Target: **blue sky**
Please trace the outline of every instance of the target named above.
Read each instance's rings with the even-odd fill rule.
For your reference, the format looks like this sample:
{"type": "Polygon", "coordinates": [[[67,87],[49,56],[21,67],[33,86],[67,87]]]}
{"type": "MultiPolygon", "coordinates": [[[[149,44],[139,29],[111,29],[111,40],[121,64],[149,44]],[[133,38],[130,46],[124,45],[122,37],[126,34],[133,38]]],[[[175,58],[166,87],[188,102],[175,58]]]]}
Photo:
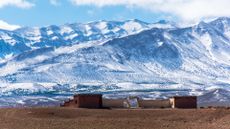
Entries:
{"type": "Polygon", "coordinates": [[[147,22],[155,22],[163,19],[177,21],[189,22],[193,22],[201,20],[206,18],[210,18],[222,16],[230,16],[229,0],[0,0],[0,24],[2,20],[3,21],[12,24],[22,26],[44,26],[54,24],[58,25],[67,23],[82,22],[86,22],[102,20],[117,20],[138,19],[147,22]]]}
{"type": "Polygon", "coordinates": [[[52,24],[60,25],[61,24],[77,22],[86,22],[102,20],[120,20],[135,19],[139,19],[148,22],[155,22],[159,20],[164,19],[163,14],[161,14],[153,12],[149,12],[149,10],[145,10],[141,8],[128,8],[124,5],[112,6],[99,7],[92,5],[83,5],[77,6],[67,0],[60,0],[61,2],[56,5],[51,4],[49,0],[38,0],[33,3],[37,4],[29,8],[20,8],[13,6],[7,6],[0,8],[0,20],[2,20],[9,23],[10,24],[14,24],[22,26],[44,26],[52,24]]]}

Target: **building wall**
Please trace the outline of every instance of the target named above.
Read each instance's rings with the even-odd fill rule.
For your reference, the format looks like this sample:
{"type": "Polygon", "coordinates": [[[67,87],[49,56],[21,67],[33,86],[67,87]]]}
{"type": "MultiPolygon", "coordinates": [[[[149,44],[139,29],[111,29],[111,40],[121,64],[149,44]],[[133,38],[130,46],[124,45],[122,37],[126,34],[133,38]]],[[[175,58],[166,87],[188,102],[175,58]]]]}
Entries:
{"type": "Polygon", "coordinates": [[[103,106],[103,107],[116,108],[123,108],[124,106],[124,101],[125,103],[126,99],[104,99],[102,100],[103,106]]]}
{"type": "Polygon", "coordinates": [[[87,94],[85,95],[80,95],[74,96],[74,100],[76,100],[76,103],[77,107],[82,108],[102,108],[102,95],[97,95],[87,94]]]}
{"type": "Polygon", "coordinates": [[[173,103],[172,107],[175,108],[197,108],[197,97],[174,97],[173,99],[173,103]]]}
{"type": "Polygon", "coordinates": [[[170,108],[171,107],[170,102],[169,100],[139,100],[139,106],[143,108],[170,108]]]}
{"type": "MultiPolygon", "coordinates": [[[[138,100],[139,107],[144,108],[169,108],[171,107],[170,102],[169,100],[138,100]]],[[[103,107],[118,108],[124,108],[124,102],[127,102],[127,99],[103,99],[102,104],[103,102],[103,107]]]]}

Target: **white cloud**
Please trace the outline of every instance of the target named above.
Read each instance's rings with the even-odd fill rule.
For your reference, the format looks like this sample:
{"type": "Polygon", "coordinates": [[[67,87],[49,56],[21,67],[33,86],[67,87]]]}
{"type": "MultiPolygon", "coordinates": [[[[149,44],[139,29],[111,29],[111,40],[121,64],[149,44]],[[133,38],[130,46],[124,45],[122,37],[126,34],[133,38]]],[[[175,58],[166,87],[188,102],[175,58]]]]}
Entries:
{"type": "Polygon", "coordinates": [[[14,30],[20,28],[20,26],[16,25],[11,25],[4,21],[0,20],[0,29],[9,30],[14,30]]]}
{"type": "Polygon", "coordinates": [[[60,1],[58,0],[50,0],[50,3],[55,6],[56,6],[60,5],[60,1]]]}
{"type": "Polygon", "coordinates": [[[127,7],[136,7],[149,10],[156,12],[162,13],[166,13],[172,15],[177,16],[183,20],[188,21],[195,21],[199,20],[203,18],[217,17],[224,16],[230,16],[230,10],[229,6],[230,2],[229,0],[70,0],[76,5],[94,5],[100,7],[106,6],[110,6],[123,5],[127,7]]]}
{"type": "Polygon", "coordinates": [[[29,2],[26,0],[0,0],[0,8],[7,6],[15,6],[21,8],[29,8],[35,5],[33,3],[29,2]]]}

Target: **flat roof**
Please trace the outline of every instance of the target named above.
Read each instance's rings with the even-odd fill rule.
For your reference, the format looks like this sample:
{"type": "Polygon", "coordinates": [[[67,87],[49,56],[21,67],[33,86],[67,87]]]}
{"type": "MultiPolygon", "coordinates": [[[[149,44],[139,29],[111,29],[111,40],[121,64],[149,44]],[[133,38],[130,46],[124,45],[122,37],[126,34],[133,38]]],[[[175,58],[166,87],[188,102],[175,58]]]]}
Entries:
{"type": "Polygon", "coordinates": [[[172,96],[174,97],[170,97],[173,98],[197,98],[197,96],[172,96]]]}
{"type": "Polygon", "coordinates": [[[74,95],[74,97],[77,96],[102,96],[102,94],[78,94],[74,95]]]}

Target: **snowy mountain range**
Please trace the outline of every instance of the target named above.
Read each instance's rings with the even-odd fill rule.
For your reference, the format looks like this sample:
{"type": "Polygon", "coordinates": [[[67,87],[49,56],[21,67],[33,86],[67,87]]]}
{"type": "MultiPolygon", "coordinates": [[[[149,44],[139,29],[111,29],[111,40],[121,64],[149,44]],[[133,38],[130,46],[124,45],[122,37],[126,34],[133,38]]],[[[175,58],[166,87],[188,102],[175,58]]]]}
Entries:
{"type": "Polygon", "coordinates": [[[16,30],[12,31],[0,30],[1,48],[2,49],[1,53],[1,57],[5,59],[5,56],[13,55],[17,55],[23,52],[41,48],[50,47],[58,47],[73,44],[77,44],[88,41],[101,41],[115,38],[129,35],[141,31],[145,29],[149,29],[151,25],[147,23],[136,20],[129,20],[122,22],[112,22],[114,21],[109,22],[105,21],[93,22],[85,24],[78,23],[72,24],[68,24],[60,26],[51,25],[51,26],[39,28],[34,26],[33,28],[29,27],[20,28],[16,30]]]}
{"type": "MultiPolygon", "coordinates": [[[[215,89],[223,89],[230,92],[230,18],[223,17],[209,22],[200,22],[199,24],[187,27],[180,27],[174,23],[164,21],[160,21],[156,23],[147,23],[137,20],[129,20],[121,22],[113,21],[101,21],[84,24],[80,23],[70,24],[59,26],[54,25],[40,28],[32,28],[28,27],[10,31],[4,30],[0,30],[0,80],[1,84],[0,89],[2,106],[16,104],[27,104],[28,100],[24,98],[38,97],[40,102],[55,101],[60,102],[60,96],[69,96],[75,93],[83,93],[88,92],[99,93],[103,93],[108,97],[121,97],[128,94],[137,95],[141,96],[146,99],[151,98],[163,98],[171,95],[204,95],[215,89]],[[14,97],[15,101],[4,103],[4,100],[8,100],[8,97],[14,97]]],[[[230,98],[225,99],[227,102],[230,98]]],[[[29,101],[30,105],[33,102],[29,101]]]]}

